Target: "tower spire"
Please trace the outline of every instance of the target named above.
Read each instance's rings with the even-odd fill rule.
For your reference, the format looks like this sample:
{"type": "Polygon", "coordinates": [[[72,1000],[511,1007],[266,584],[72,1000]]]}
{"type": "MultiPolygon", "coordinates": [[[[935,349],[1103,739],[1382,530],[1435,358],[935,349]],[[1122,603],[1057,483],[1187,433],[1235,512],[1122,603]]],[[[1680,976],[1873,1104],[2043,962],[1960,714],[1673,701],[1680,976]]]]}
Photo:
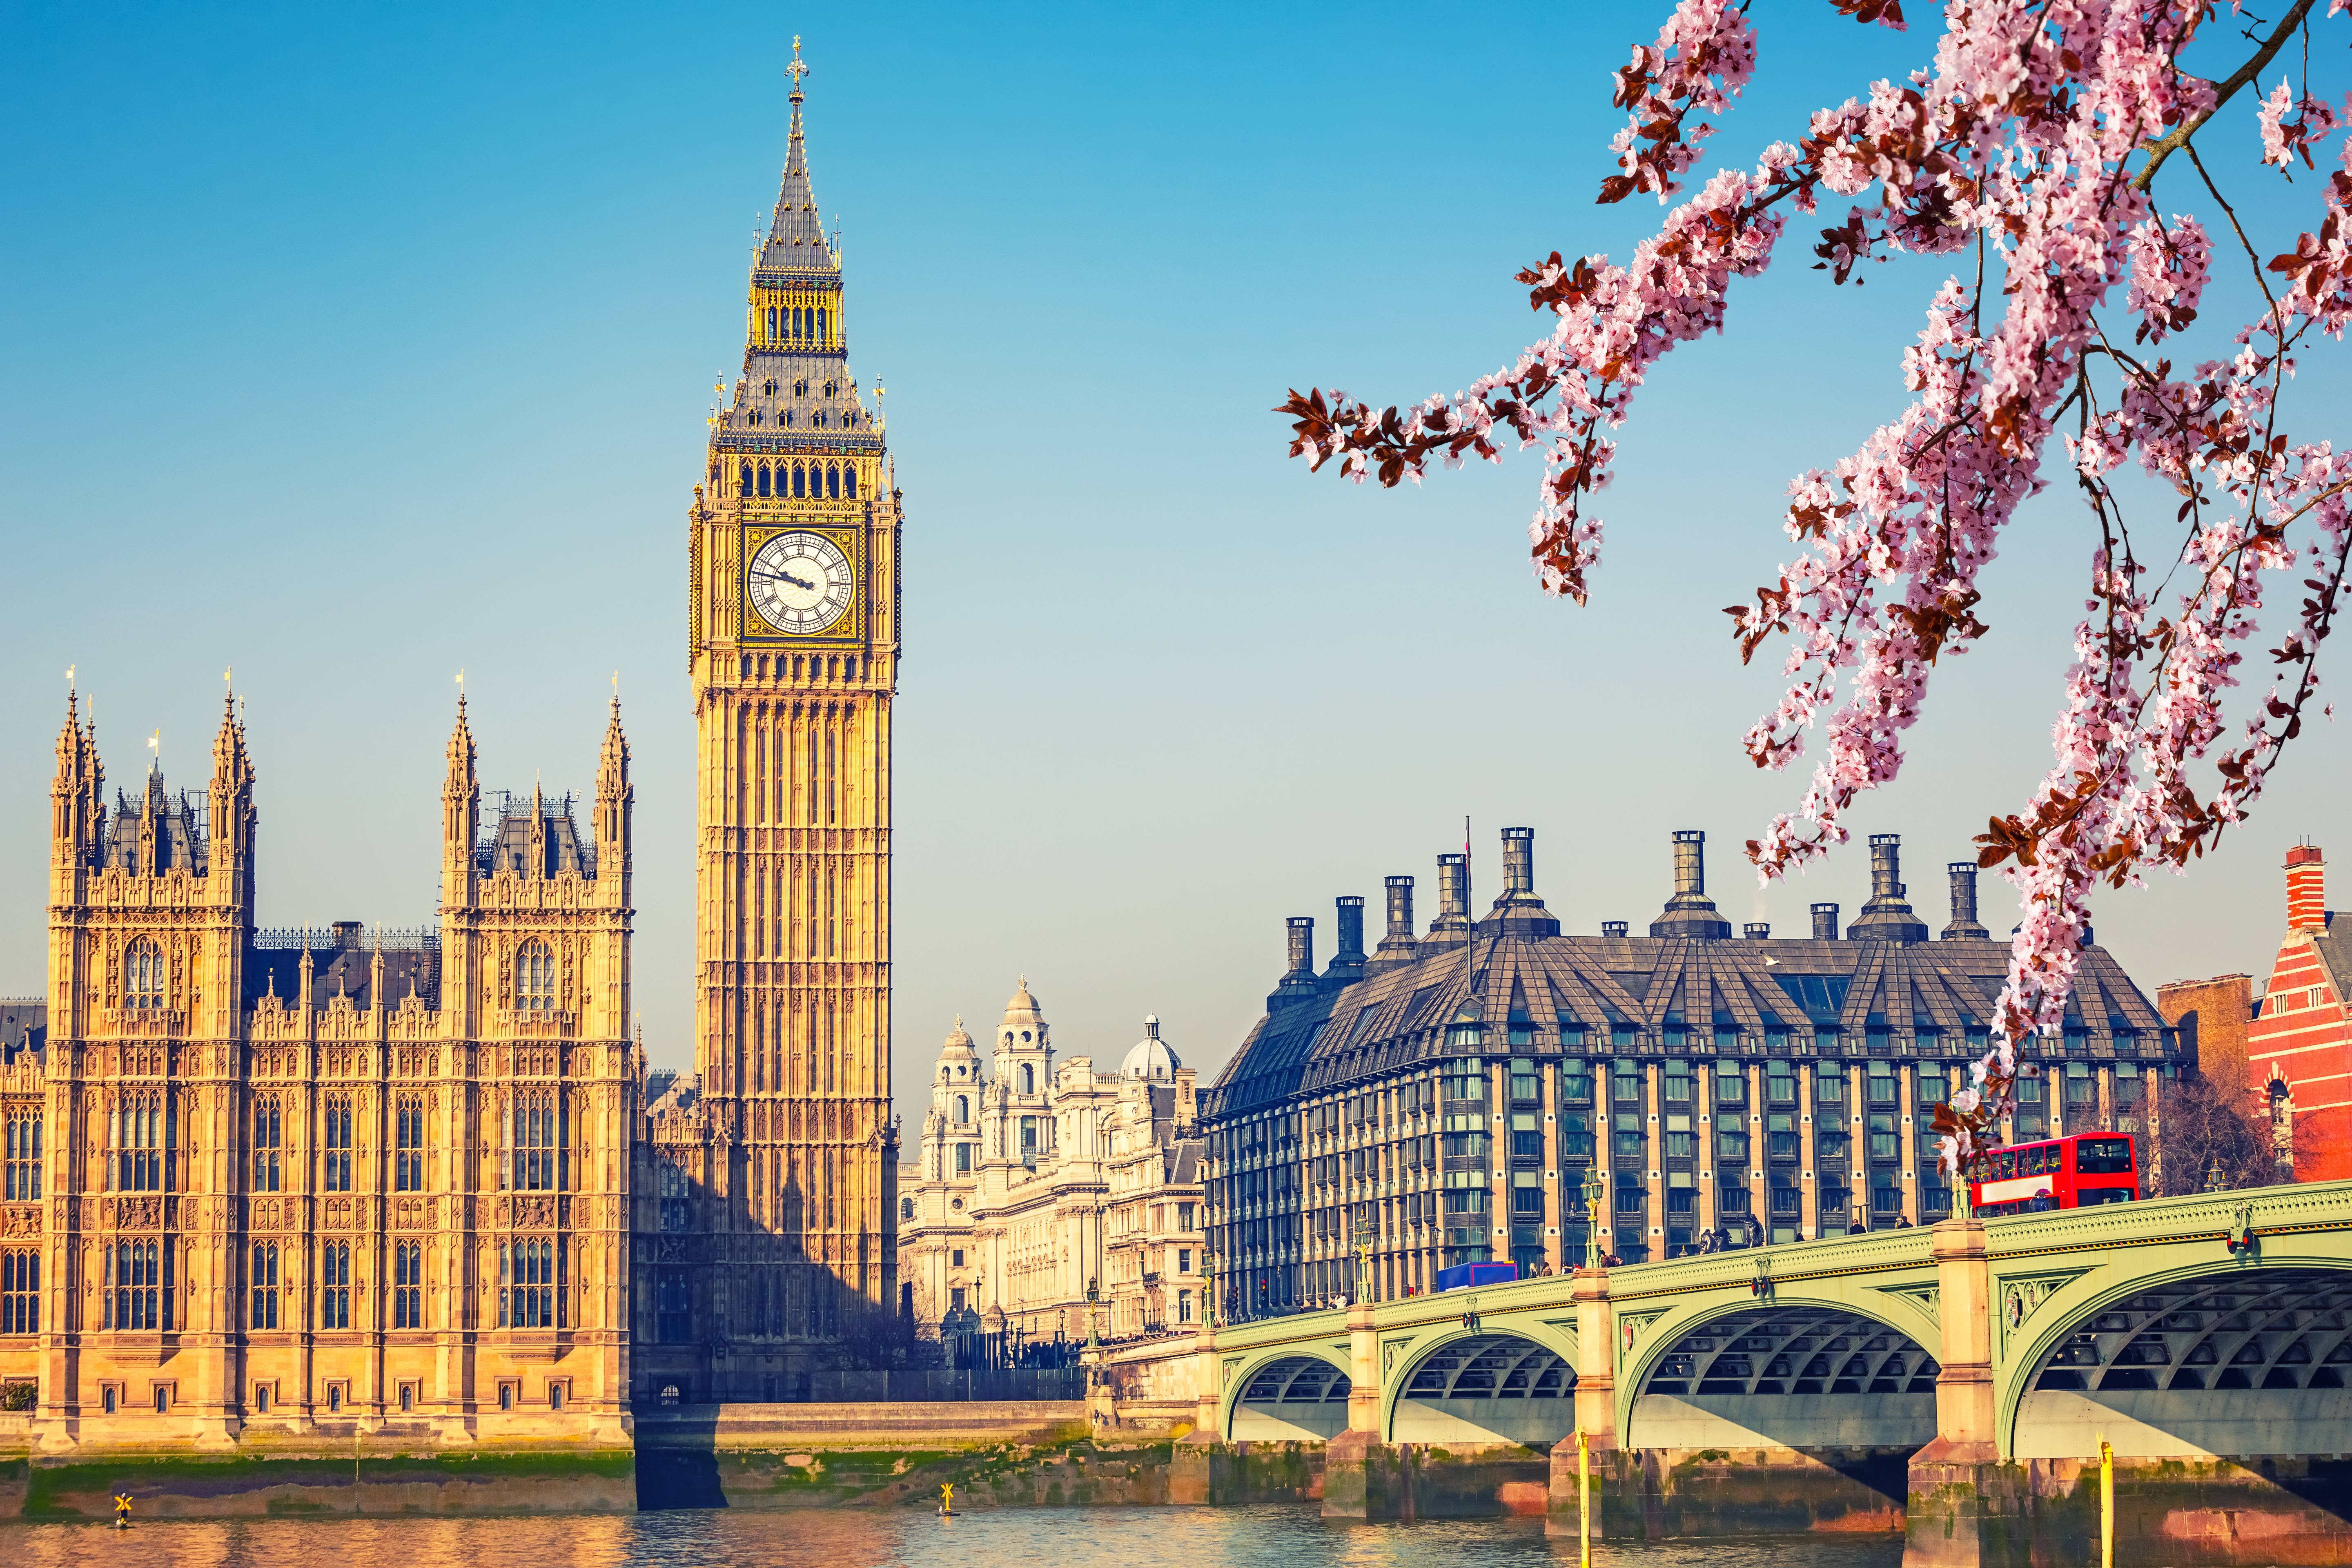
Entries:
{"type": "Polygon", "coordinates": [[[754,266],[761,272],[838,273],[838,265],[816,210],[803,141],[802,79],[811,68],[799,56],[799,39],[795,37],[793,62],[785,68],[793,79],[787,153],[769,235],[754,266]]]}

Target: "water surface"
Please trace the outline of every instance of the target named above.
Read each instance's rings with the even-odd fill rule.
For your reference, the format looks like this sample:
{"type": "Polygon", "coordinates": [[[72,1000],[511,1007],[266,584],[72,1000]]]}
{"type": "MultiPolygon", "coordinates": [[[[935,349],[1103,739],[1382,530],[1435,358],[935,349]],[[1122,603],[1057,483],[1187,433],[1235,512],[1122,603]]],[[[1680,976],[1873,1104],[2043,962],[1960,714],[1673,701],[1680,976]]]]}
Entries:
{"type": "MultiPolygon", "coordinates": [[[[123,1534],[100,1524],[0,1525],[10,1568],[76,1568],[108,1561],[211,1568],[706,1568],[743,1563],[795,1568],[990,1568],[1002,1563],[1068,1568],[1513,1568],[1577,1563],[1577,1542],[1547,1542],[1540,1520],[1433,1521],[1395,1525],[1327,1522],[1309,1506],[985,1510],[946,1521],[920,1510],[773,1512],[676,1510],[625,1516],[150,1521],[123,1534]]],[[[1903,1550],[1900,1537],[1814,1537],[1595,1545],[1595,1568],[1897,1568],[1903,1550]]]]}

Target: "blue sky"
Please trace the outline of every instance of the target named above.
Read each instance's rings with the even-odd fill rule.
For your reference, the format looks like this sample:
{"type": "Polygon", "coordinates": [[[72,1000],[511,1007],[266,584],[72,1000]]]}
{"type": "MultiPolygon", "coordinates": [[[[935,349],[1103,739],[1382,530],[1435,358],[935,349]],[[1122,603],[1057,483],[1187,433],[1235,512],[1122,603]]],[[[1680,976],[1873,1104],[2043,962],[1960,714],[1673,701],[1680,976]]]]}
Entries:
{"type": "MultiPolygon", "coordinates": [[[[1803,786],[1748,766],[1738,737],[1775,695],[1776,665],[1739,668],[1721,613],[1788,558],[1780,500],[1791,474],[1835,459],[1900,407],[1899,354],[1945,265],[1899,262],[1842,291],[1805,267],[1801,226],[1770,277],[1738,289],[1730,331],[1677,353],[1645,388],[1602,510],[1611,531],[1591,608],[1544,600],[1523,564],[1537,468],[1527,457],[1383,494],[1289,463],[1273,404],[1310,383],[1395,401],[1464,385],[1535,332],[1514,269],[1551,251],[1626,253],[1659,209],[1591,205],[1615,122],[1607,77],[1663,7],[1490,8],[1462,28],[1417,7],[0,7],[0,150],[11,173],[0,239],[0,994],[41,988],[46,795],[68,662],[95,698],[112,778],[135,780],[154,729],[174,783],[200,784],[225,665],[236,667],[259,773],[263,922],[431,919],[442,748],[462,665],[488,786],[587,789],[614,668],[638,763],[638,996],[657,1064],[689,1061],[691,737],[684,663],[684,524],[712,381],[739,363],[747,247],[782,165],[791,35],[804,37],[814,186],[846,242],[852,365],[886,400],[908,519],[896,785],[898,1079],[918,1085],[953,1015],[990,1021],[1025,972],[1066,1052],[1116,1058],[1154,1011],[1187,1060],[1213,1071],[1246,1031],[1282,966],[1284,917],[1313,913],[1328,956],[1332,898],[1410,871],[1433,907],[1433,863],[1472,816],[1484,903],[1503,825],[1536,828],[1538,887],[1572,931],[1651,918],[1667,893],[1671,829],[1709,830],[1713,889],[1728,917],[1801,932],[1808,901],[1866,895],[1864,848],[1760,894],[1736,848],[1803,786]]],[[[2079,505],[2057,491],[2027,507],[1988,582],[1991,639],[1942,673],[1904,781],[1854,816],[1856,831],[1901,831],[1916,903],[1940,927],[1944,863],[2041,776],[2091,535],[2079,505]]],[[[2342,840],[2346,740],[2318,726],[2255,818],[2190,879],[2100,900],[2097,930],[2142,984],[2263,965],[2280,928],[2283,848],[2342,840]]],[[[1762,75],[1717,141],[1736,159],[1932,47],[1801,6],[1766,6],[1762,75]]],[[[2252,101],[2211,139],[2283,249],[2315,189],[2244,171],[2252,101]]],[[[2342,424],[2344,378],[2316,353],[2297,393],[2305,429],[2342,424]]],[[[2210,321],[2249,286],[2217,283],[2210,321]]]]}

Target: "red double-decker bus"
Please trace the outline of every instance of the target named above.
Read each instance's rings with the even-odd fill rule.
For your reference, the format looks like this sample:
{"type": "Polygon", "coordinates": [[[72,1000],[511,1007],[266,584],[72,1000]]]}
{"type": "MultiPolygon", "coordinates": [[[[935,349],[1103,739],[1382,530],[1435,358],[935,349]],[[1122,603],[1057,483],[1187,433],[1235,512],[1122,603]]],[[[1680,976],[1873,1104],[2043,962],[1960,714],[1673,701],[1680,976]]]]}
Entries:
{"type": "Polygon", "coordinates": [[[2129,1201],[2139,1197],[2136,1139],[2125,1134],[2087,1133],[1994,1150],[1984,1156],[1969,1185],[1969,1200],[1974,1215],[1986,1217],[2129,1201]]]}

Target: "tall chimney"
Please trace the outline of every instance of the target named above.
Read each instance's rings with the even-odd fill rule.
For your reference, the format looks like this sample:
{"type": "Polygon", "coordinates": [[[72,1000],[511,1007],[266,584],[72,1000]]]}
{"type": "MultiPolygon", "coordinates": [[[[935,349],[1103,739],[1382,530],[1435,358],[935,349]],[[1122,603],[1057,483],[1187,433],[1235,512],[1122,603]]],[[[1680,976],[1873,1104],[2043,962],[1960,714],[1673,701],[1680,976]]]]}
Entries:
{"type": "Polygon", "coordinates": [[[1899,834],[1874,834],[1869,840],[1872,861],[1872,897],[1845,933],[1850,940],[1908,943],[1927,941],[1930,931],[1925,921],[1918,919],[1906,900],[1906,890],[1899,876],[1899,834]]]}
{"type": "Polygon", "coordinates": [[[1817,902],[1811,905],[1812,939],[1817,940],[1832,941],[1838,939],[1840,905],[1835,902],[1817,902]]]}
{"type": "Polygon", "coordinates": [[[1385,879],[1387,928],[1384,942],[1400,939],[1409,942],[1414,937],[1412,903],[1414,879],[1409,875],[1392,875],[1385,879]]]}
{"type": "Polygon", "coordinates": [[[1313,968],[1313,917],[1290,917],[1287,921],[1288,968],[1266,1000],[1269,1012],[1315,995],[1318,988],[1313,968]]]}
{"type": "Polygon", "coordinates": [[[1742,931],[1744,938],[1750,940],[1768,940],[1770,935],[1770,926],[1769,922],[1752,922],[1743,925],[1742,931]]]}
{"type": "Polygon", "coordinates": [[[2319,847],[2306,845],[2291,847],[2285,857],[2288,922],[2291,930],[2307,931],[2324,931],[2326,921],[2323,853],[2319,847]]]}
{"type": "Polygon", "coordinates": [[[1533,828],[1525,827],[1502,828],[1504,889],[1495,901],[1492,912],[1486,923],[1490,933],[1501,937],[1533,939],[1559,935],[1560,926],[1533,890],[1533,828]]]}
{"type": "Polygon", "coordinates": [[[1732,923],[1723,918],[1705,890],[1705,834],[1703,830],[1675,830],[1672,837],[1675,890],[1660,917],[1650,924],[1649,935],[1654,938],[1725,939],[1733,936],[1732,923]]]}
{"type": "Polygon", "coordinates": [[[1358,896],[1339,896],[1336,900],[1337,926],[1337,949],[1320,981],[1323,988],[1329,991],[1349,984],[1363,977],[1367,961],[1362,943],[1364,900],[1358,896]]]}
{"type": "Polygon", "coordinates": [[[1906,891],[1899,879],[1899,834],[1874,834],[1870,837],[1874,901],[1904,898],[1906,891]]]}
{"type": "Polygon", "coordinates": [[[1338,942],[1334,963],[1350,959],[1360,960],[1364,955],[1362,942],[1364,900],[1360,896],[1340,896],[1336,900],[1338,942]]]}
{"type": "Polygon", "coordinates": [[[1533,894],[1532,850],[1533,829],[1526,827],[1507,827],[1502,830],[1503,866],[1506,894],[1533,894]]]}
{"type": "Polygon", "coordinates": [[[1673,834],[1674,854],[1674,869],[1676,896],[1704,896],[1706,892],[1705,879],[1705,834],[1703,830],[1677,830],[1673,834]]]}
{"type": "Polygon", "coordinates": [[[1365,963],[1362,973],[1369,976],[1412,963],[1419,946],[1414,937],[1412,899],[1414,879],[1408,875],[1395,875],[1385,878],[1386,918],[1387,930],[1375,953],[1365,963]]]}
{"type": "Polygon", "coordinates": [[[1990,933],[1979,921],[1978,905],[1978,865],[1971,860],[1948,863],[1950,889],[1950,922],[1941,934],[1943,939],[1987,939],[1990,933]]]}
{"type": "Polygon", "coordinates": [[[1468,932],[1467,893],[1468,867],[1465,853],[1450,853],[1438,856],[1439,908],[1420,944],[1424,952],[1439,950],[1465,941],[1468,932]]]}

